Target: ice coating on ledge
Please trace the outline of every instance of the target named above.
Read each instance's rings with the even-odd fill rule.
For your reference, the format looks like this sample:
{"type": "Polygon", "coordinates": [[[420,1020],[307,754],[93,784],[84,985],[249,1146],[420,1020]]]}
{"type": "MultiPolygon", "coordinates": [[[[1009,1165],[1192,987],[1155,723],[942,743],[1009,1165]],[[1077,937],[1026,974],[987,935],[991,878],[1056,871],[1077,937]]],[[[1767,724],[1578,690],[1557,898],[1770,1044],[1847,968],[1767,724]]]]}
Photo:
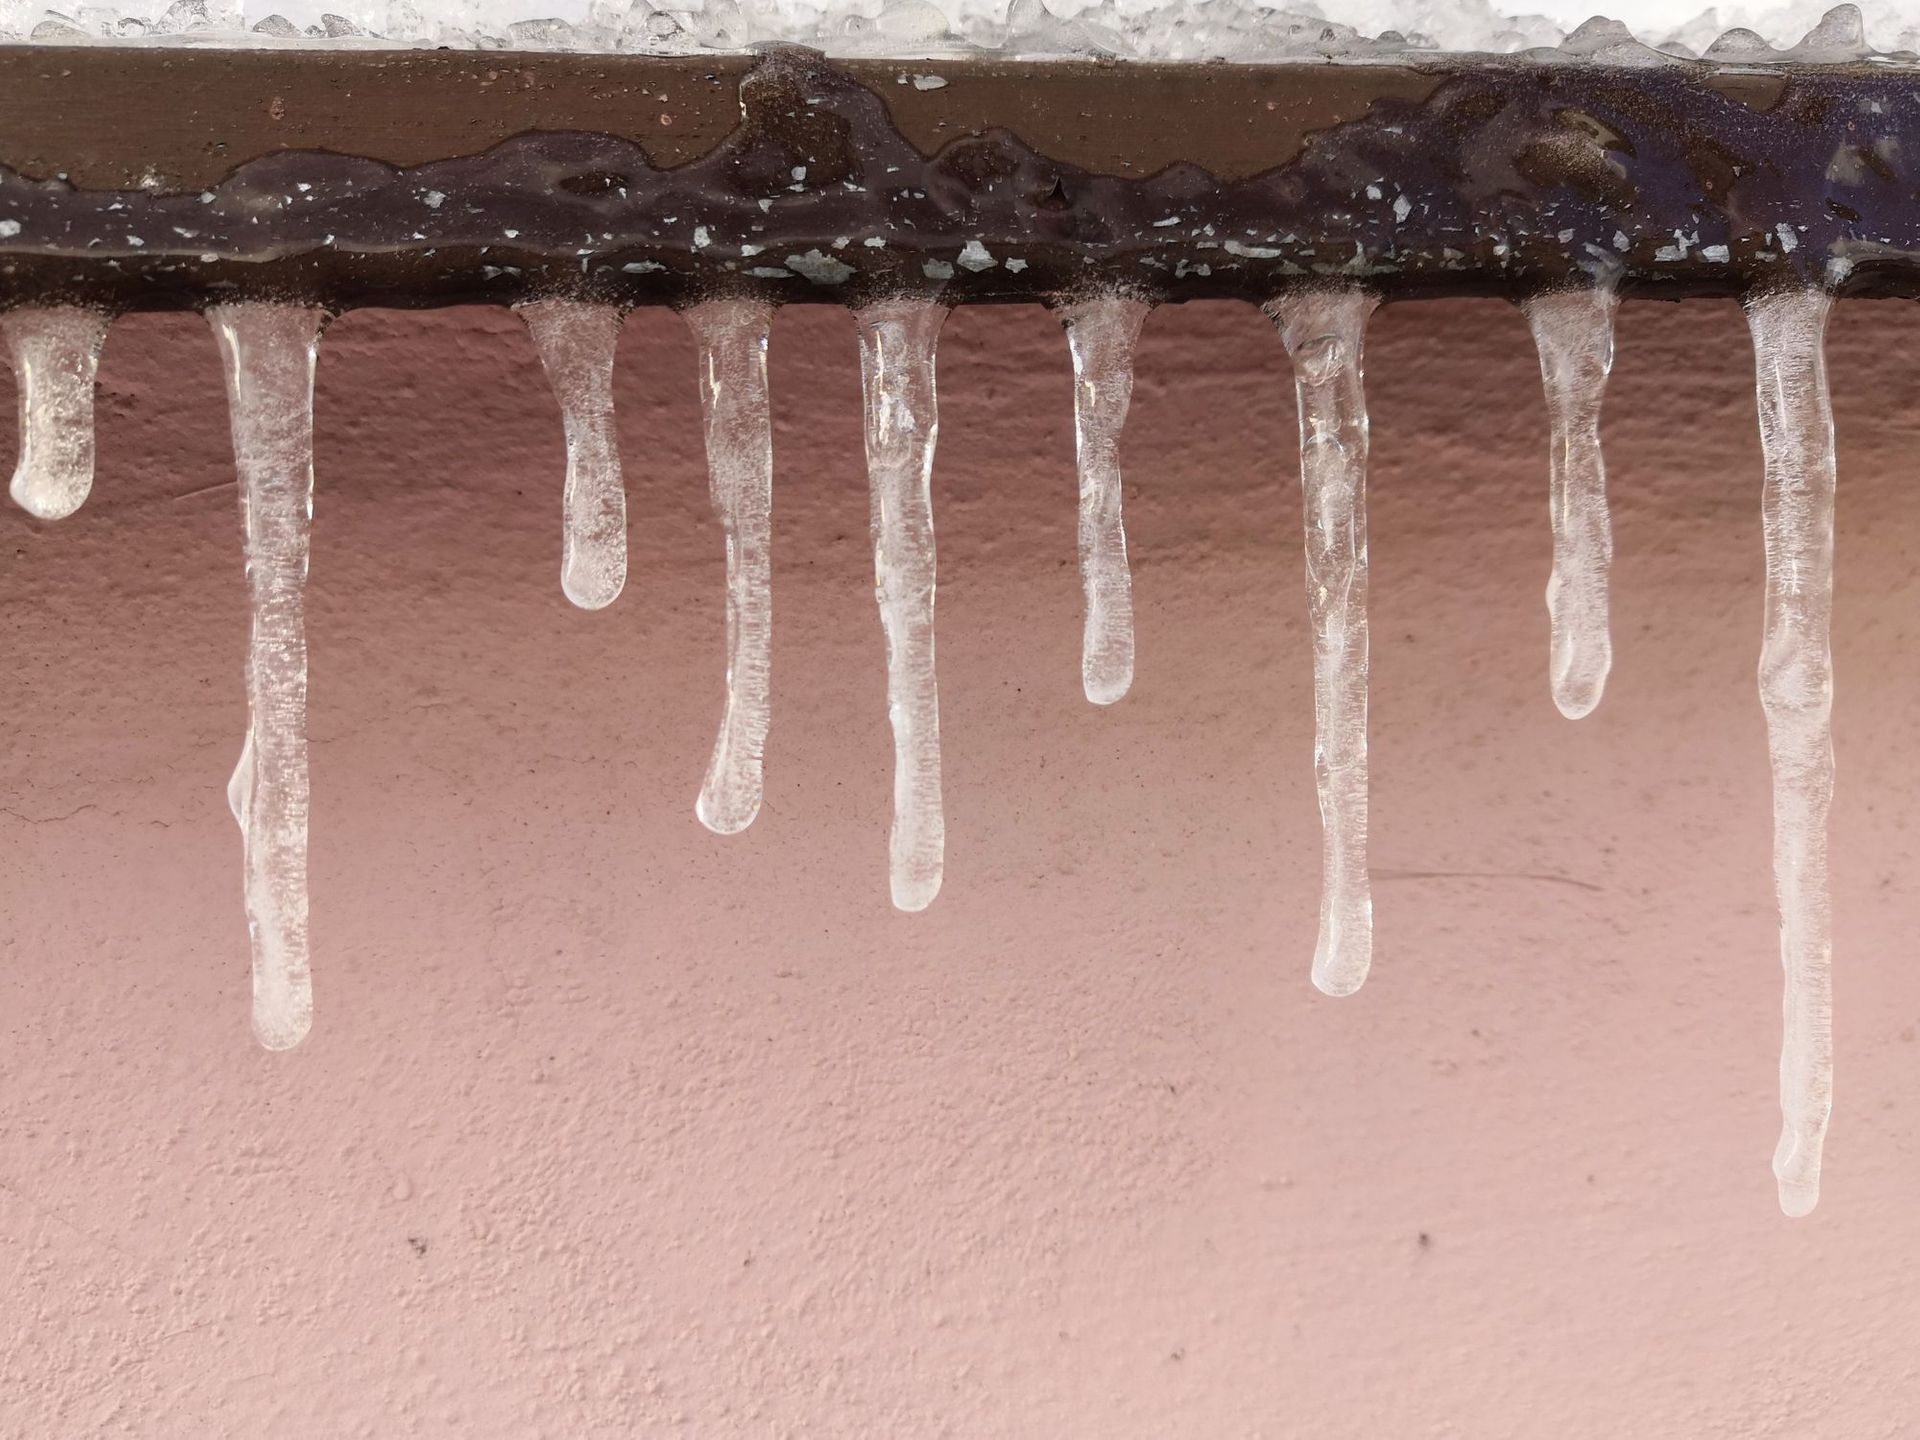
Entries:
{"type": "MultiPolygon", "coordinates": [[[[767,43],[803,43],[837,57],[929,58],[990,52],[1022,58],[1105,57],[1144,61],[1369,61],[1412,53],[1523,53],[1629,65],[1708,55],[1745,64],[1787,60],[1831,62],[1920,52],[1920,0],[1876,0],[1829,9],[1819,0],[1695,8],[1686,0],[1613,0],[1611,19],[1574,0],[1498,5],[1482,0],[1301,0],[1275,5],[1246,0],[863,0],[822,4],[799,0],[392,0],[132,0],[116,5],[0,0],[0,41],[478,49],[669,55],[740,52],[767,43]]],[[[902,82],[934,88],[940,76],[902,76],[902,82]]]]}

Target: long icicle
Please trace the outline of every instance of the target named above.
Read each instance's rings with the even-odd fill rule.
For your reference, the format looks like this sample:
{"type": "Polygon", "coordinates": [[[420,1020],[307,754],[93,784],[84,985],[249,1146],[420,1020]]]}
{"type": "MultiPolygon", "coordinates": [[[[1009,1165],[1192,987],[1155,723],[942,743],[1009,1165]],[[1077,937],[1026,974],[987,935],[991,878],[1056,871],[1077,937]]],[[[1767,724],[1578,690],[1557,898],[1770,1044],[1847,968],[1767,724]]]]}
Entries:
{"type": "Polygon", "coordinates": [[[943,873],[944,829],[934,635],[936,564],[930,481],[937,431],[935,350],[947,309],[932,300],[894,299],[874,303],[855,312],[861,347],[865,431],[877,596],[887,643],[889,712],[895,743],[894,807],[890,839],[890,881],[893,903],[905,912],[925,909],[939,892],[943,873]]]}
{"type": "Polygon", "coordinates": [[[1278,298],[1265,307],[1294,363],[1299,414],[1307,589],[1314,644],[1316,727],[1315,765],[1323,827],[1323,884],[1319,934],[1312,970],[1313,984],[1328,995],[1350,995],[1363,984],[1371,964],[1372,912],[1367,853],[1368,561],[1365,489],[1368,430],[1362,375],[1364,329],[1377,300],[1361,291],[1307,291],[1278,298]]]}
{"type": "Polygon", "coordinates": [[[1831,918],[1828,873],[1828,818],[1833,789],[1831,623],[1836,472],[1823,340],[1831,299],[1820,291],[1790,291],[1754,297],[1746,305],[1756,360],[1756,390],[1765,469],[1763,519],[1766,565],[1764,640],[1758,676],[1773,774],[1775,879],[1785,980],[1780,1076],[1783,1129],[1773,1162],[1782,1210],[1791,1217],[1808,1214],[1818,1202],[1822,1151],[1832,1103],[1831,918]]]}
{"type": "Polygon", "coordinates": [[[612,379],[618,338],[626,312],[607,303],[551,299],[516,306],[526,323],[562,412],[567,452],[567,472],[564,495],[563,592],[574,605],[591,610],[606,607],[622,592],[627,573],[625,500],[613,406],[612,379]]]}
{"type": "Polygon", "coordinates": [[[15,503],[42,520],[67,518],[82,505],[90,492],[95,468],[94,408],[97,367],[112,318],[105,312],[70,306],[20,308],[0,316],[19,391],[19,457],[9,491],[15,503]]]}
{"type": "Polygon", "coordinates": [[[1600,702],[1612,660],[1609,624],[1609,571],[1613,548],[1599,427],[1601,405],[1613,358],[1613,320],[1617,297],[1609,284],[1533,297],[1524,307],[1535,338],[1551,421],[1550,504],[1553,539],[1553,567],[1546,594],[1551,630],[1550,677],[1554,702],[1566,718],[1578,719],[1590,713],[1600,702]]]}
{"type": "Polygon", "coordinates": [[[770,661],[772,620],[770,578],[772,431],[766,366],[772,307],[758,300],[731,299],[706,302],[684,312],[699,348],[699,388],[703,410],[712,504],[725,532],[727,575],[727,657],[725,710],[711,760],[695,809],[700,821],[718,834],[738,833],[754,821],[762,801],[764,748],[770,724],[770,661]]]}
{"type": "Polygon", "coordinates": [[[1133,390],[1133,350],[1150,304],[1122,296],[1105,296],[1074,303],[1060,312],[1074,363],[1076,443],[1079,474],[1079,558],[1085,602],[1082,666],[1083,687],[1088,701],[1107,706],[1123,698],[1132,684],[1134,663],[1133,605],[1123,515],[1123,489],[1117,449],[1133,390]]]}
{"type": "Polygon", "coordinates": [[[313,495],[313,385],[319,338],[328,318],[321,309],[263,303],[223,305],[208,312],[225,364],[250,595],[251,633],[246,667],[250,726],[227,796],[244,836],[244,892],[253,952],[253,1028],[260,1043],[271,1051],[288,1049],[302,1041],[311,1026],[307,868],[309,797],[306,718],[307,666],[304,608],[313,495]]]}

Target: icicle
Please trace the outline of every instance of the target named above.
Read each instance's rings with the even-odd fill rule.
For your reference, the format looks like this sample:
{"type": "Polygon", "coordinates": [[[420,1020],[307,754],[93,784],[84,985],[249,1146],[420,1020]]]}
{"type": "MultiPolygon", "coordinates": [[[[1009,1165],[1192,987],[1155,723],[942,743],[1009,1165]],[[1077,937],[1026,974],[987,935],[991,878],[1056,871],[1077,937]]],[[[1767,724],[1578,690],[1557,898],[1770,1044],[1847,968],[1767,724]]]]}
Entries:
{"type": "Polygon", "coordinates": [[[247,676],[250,719],[241,757],[227,794],[244,836],[244,891],[253,951],[253,1026],[261,1045],[279,1051],[300,1043],[311,1026],[312,1003],[308,945],[307,849],[309,801],[306,728],[307,668],[304,609],[313,490],[312,445],[313,383],[319,337],[328,317],[319,309],[277,304],[232,304],[207,312],[223,354],[245,541],[251,615],[247,676]]]}
{"type": "Polygon", "coordinates": [[[1150,304],[1117,295],[1075,303],[1062,311],[1073,361],[1075,378],[1076,444],[1079,470],[1079,555],[1085,603],[1082,667],[1084,694],[1094,704],[1111,705],[1126,695],[1133,678],[1134,648],[1131,587],[1122,510],[1122,479],[1116,451],[1133,389],[1133,349],[1150,304]]]}
{"type": "Polygon", "coordinates": [[[699,346],[699,386],[704,415],[712,502],[725,531],[727,566],[727,693],[722,724],[695,811],[704,825],[720,834],[738,833],[752,823],[761,805],[763,752],[770,723],[769,677],[772,620],[769,571],[772,441],[766,362],[772,308],[757,300],[708,301],[685,312],[699,346]]]}
{"type": "Polygon", "coordinates": [[[1567,718],[1583,718],[1599,704],[1611,664],[1608,593],[1612,540],[1599,429],[1600,408],[1613,357],[1613,317],[1617,299],[1610,285],[1536,296],[1524,306],[1535,337],[1551,420],[1550,505],[1555,551],[1547,593],[1551,630],[1550,677],[1554,702],[1567,718]]]}
{"type": "Polygon", "coordinates": [[[1365,497],[1368,426],[1362,382],[1363,328],[1377,300],[1357,291],[1320,291],[1286,295],[1265,306],[1294,362],[1299,416],[1308,598],[1315,650],[1316,772],[1323,825],[1323,886],[1319,935],[1312,971],[1313,984],[1329,995],[1349,995],[1363,984],[1371,964],[1372,914],[1367,859],[1368,562],[1365,497]]]}
{"type": "Polygon", "coordinates": [[[856,312],[861,346],[865,428],[877,595],[887,642],[889,711],[895,742],[894,814],[890,837],[892,902],[903,911],[919,911],[932,902],[941,886],[944,848],[938,706],[934,649],[935,553],[930,480],[937,430],[934,348],[947,310],[933,301],[902,299],[874,303],[856,312]]]}
{"type": "Polygon", "coordinates": [[[1831,950],[1827,823],[1833,787],[1830,626],[1832,602],[1835,471],[1832,418],[1822,345],[1831,299],[1819,291],[1773,293],[1749,300],[1747,311],[1756,358],[1756,389],[1765,467],[1763,518],[1766,561],[1765,629],[1758,681],[1768,732],[1774,795],[1774,866],[1785,982],[1780,1076],[1783,1129],[1773,1162],[1783,1212],[1805,1216],[1817,1204],[1822,1150],[1832,1099],[1831,950]]]}
{"type": "Polygon", "coordinates": [[[516,307],[528,326],[544,368],[562,410],[568,460],[564,500],[563,590],[570,602],[584,609],[602,609],[619,596],[626,579],[626,515],[617,434],[614,423],[612,381],[616,347],[625,311],[610,304],[554,299],[527,303],[516,307]]]}
{"type": "Polygon", "coordinates": [[[22,308],[0,315],[17,380],[19,403],[19,458],[9,491],[17,504],[40,519],[63,519],[78,510],[90,491],[95,465],[94,402],[97,368],[112,317],[103,312],[67,306],[22,308]]]}

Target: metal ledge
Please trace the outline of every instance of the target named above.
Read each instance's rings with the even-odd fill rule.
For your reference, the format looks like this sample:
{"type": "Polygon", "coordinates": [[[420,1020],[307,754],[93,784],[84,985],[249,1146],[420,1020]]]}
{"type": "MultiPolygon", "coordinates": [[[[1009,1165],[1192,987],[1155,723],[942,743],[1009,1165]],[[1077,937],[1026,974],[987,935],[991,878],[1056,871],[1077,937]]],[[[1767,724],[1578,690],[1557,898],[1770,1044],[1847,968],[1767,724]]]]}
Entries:
{"type": "Polygon", "coordinates": [[[639,305],[750,291],[790,302],[856,303],[882,293],[936,293],[953,302],[1026,302],[1107,289],[1158,301],[1229,297],[1259,300],[1300,285],[1357,284],[1390,299],[1452,294],[1520,295],[1595,280],[1666,299],[1808,285],[1869,294],[1920,295],[1920,95],[1910,78],[1869,67],[1723,67],[1707,62],[1641,68],[1458,59],[1421,66],[1151,66],[1061,62],[830,62],[798,48],[724,60],[441,52],[286,52],[0,47],[0,306],[69,301],[121,309],[192,308],[240,294],[308,299],[331,306],[499,303],[564,293],[639,305]]]}

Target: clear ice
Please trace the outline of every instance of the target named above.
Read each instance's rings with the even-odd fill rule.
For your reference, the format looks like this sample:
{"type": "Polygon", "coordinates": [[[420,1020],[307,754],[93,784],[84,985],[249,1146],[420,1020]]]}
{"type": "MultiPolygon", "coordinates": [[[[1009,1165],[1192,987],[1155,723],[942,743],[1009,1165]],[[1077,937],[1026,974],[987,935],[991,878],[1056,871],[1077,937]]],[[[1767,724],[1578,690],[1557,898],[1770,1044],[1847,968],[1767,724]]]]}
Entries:
{"type": "Polygon", "coordinates": [[[1134,661],[1133,606],[1122,507],[1122,480],[1117,451],[1133,388],[1133,348],[1151,305],[1125,296],[1107,296],[1074,303],[1061,311],[1074,367],[1076,440],[1079,475],[1079,558],[1085,601],[1082,672],[1085,695],[1094,704],[1111,705],[1123,697],[1132,684],[1134,661]]]}
{"type": "Polygon", "coordinates": [[[112,317],[104,312],[69,306],[15,308],[0,317],[17,382],[19,406],[19,458],[9,491],[15,502],[39,519],[54,520],[72,515],[84,502],[92,486],[95,460],[94,401],[98,364],[112,317]]]}
{"type": "Polygon", "coordinates": [[[602,303],[552,299],[518,305],[562,411],[567,454],[562,585],[568,600],[583,609],[602,609],[619,596],[626,579],[626,509],[613,407],[612,375],[618,338],[626,313],[619,307],[602,303]]]}
{"type": "Polygon", "coordinates": [[[1831,729],[1832,676],[1830,643],[1836,474],[1831,409],[1823,346],[1831,297],[1815,290],[1757,296],[1746,304],[1756,362],[1756,389],[1764,462],[1763,523],[1766,565],[1764,639],[1758,676],[1773,774],[1775,880],[1785,981],[1780,1079],[1783,1129],[1773,1162],[1782,1210],[1790,1216],[1805,1216],[1818,1202],[1822,1150],[1832,1102],[1831,921],[1828,879],[1828,817],[1835,777],[1831,729]]]}
{"type": "Polygon", "coordinates": [[[697,305],[684,312],[699,348],[699,389],[703,410],[712,504],[725,532],[727,577],[726,709],[695,810],[702,823],[719,834],[737,833],[751,824],[761,807],[764,749],[770,723],[770,658],[771,636],[770,554],[772,435],[767,373],[771,306],[752,299],[721,299],[697,305]]]}
{"type": "Polygon", "coordinates": [[[1282,296],[1264,306],[1293,361],[1298,405],[1308,601],[1313,634],[1316,723],[1315,766],[1323,828],[1323,882],[1319,935],[1311,973],[1314,985],[1328,995],[1350,995],[1363,984],[1371,964],[1372,910],[1367,856],[1368,562],[1365,486],[1369,434],[1362,379],[1364,329],[1377,299],[1361,291],[1326,289],[1282,296]]]}
{"type": "Polygon", "coordinates": [[[242,754],[228,788],[228,801],[243,833],[245,902],[252,945],[253,1027],[260,1044],[273,1051],[297,1046],[311,1026],[307,867],[309,796],[306,719],[307,663],[304,610],[313,496],[313,386],[319,339],[328,317],[320,309],[265,303],[216,306],[207,313],[223,354],[245,545],[251,628],[246,672],[250,719],[242,754]]]}
{"type": "Polygon", "coordinates": [[[1611,664],[1609,624],[1609,571],[1613,547],[1599,428],[1600,410],[1613,358],[1613,317],[1617,298],[1609,285],[1540,295],[1526,302],[1525,310],[1535,338],[1551,422],[1550,505],[1553,539],[1553,567],[1547,590],[1551,632],[1550,675],[1553,700],[1565,717],[1577,719],[1589,714],[1600,701],[1611,664]]]}
{"type": "Polygon", "coordinates": [[[944,844],[934,630],[936,564],[930,480],[938,426],[935,377],[936,342],[947,312],[938,302],[894,298],[855,311],[861,349],[864,418],[877,597],[887,644],[889,713],[895,744],[894,808],[890,839],[890,880],[893,903],[904,911],[921,911],[935,899],[942,881],[944,844]]]}

